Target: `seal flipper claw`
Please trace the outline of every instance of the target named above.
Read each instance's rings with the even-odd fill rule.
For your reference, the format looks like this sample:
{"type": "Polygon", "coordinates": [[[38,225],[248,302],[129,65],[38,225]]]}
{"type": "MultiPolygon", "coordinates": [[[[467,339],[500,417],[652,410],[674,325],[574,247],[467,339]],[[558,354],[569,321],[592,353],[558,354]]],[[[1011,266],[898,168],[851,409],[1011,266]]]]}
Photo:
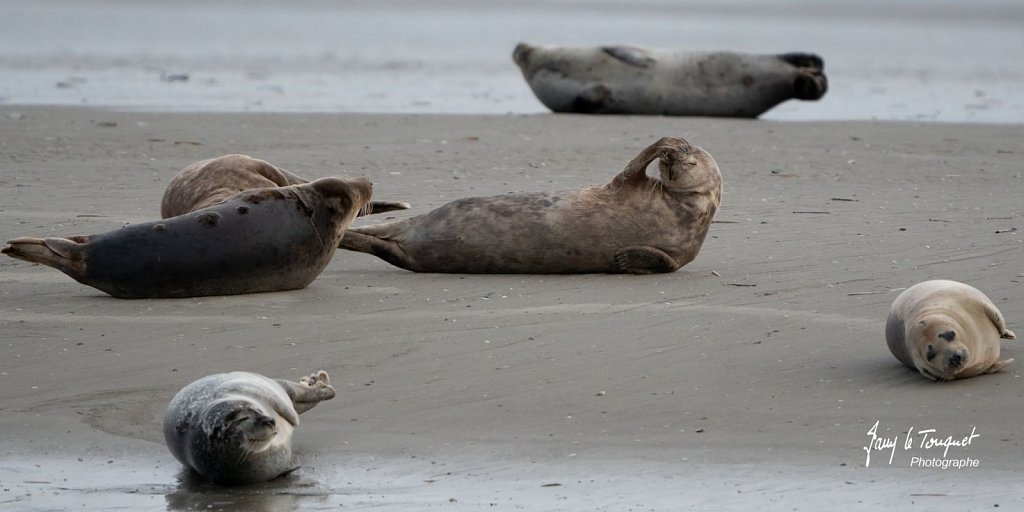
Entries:
{"type": "Polygon", "coordinates": [[[1005,328],[1001,334],[1001,338],[1004,339],[1016,339],[1016,338],[1015,334],[1011,331],[1005,328]]]}
{"type": "Polygon", "coordinates": [[[676,271],[680,266],[673,258],[663,251],[654,247],[642,246],[620,248],[615,254],[615,269],[619,272],[625,273],[640,274],[666,273],[676,271]]]}

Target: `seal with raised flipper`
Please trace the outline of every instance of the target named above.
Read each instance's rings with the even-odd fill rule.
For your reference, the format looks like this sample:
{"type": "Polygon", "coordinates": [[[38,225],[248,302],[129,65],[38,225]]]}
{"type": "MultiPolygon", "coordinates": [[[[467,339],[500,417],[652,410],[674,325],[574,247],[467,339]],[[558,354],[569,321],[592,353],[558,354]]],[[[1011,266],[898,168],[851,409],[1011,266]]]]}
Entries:
{"type": "Polygon", "coordinates": [[[306,184],[247,190],[211,206],[168,219],[131,225],[105,233],[65,238],[19,238],[8,241],[2,252],[12,257],[53,267],[82,283],[120,298],[173,298],[292,290],[307,287],[328,264],[346,228],[371,199],[372,187],[367,179],[322,178],[306,184]]]}
{"type": "Polygon", "coordinates": [[[986,295],[970,285],[950,280],[930,280],[913,285],[902,292],[892,304],[886,327],[886,338],[889,349],[898,360],[930,380],[946,381],[997,372],[1012,362],[1013,358],[1000,360],[1000,339],[1015,339],[1014,333],[1007,328],[1003,315],[986,295]]]}
{"type": "MultiPolygon", "coordinates": [[[[178,216],[219,203],[241,192],[248,190],[306,184],[311,181],[263,160],[240,154],[230,154],[195,162],[185,167],[174,176],[168,185],[161,201],[161,218],[167,218],[178,216]]],[[[373,200],[359,214],[365,215],[409,208],[409,204],[404,202],[382,201],[373,200]]]]}
{"type": "Polygon", "coordinates": [[[661,273],[674,271],[696,258],[721,201],[722,181],[718,166],[710,153],[679,138],[662,138],[645,149],[607,184],[569,191],[528,193],[459,199],[422,215],[403,220],[348,229],[340,244],[342,248],[376,255],[394,265],[417,272],[474,273],[526,273],[549,274],[582,273],[661,273]],[[646,167],[657,158],[660,172],[656,178],[647,176],[646,167]]]}
{"type": "Polygon", "coordinates": [[[165,442],[176,459],[205,479],[219,484],[234,485],[266,481],[298,469],[292,450],[293,431],[299,424],[299,414],[306,412],[322,401],[331,399],[336,395],[327,373],[321,370],[295,382],[270,378],[251,372],[235,372],[211,375],[192,382],[179,391],[170,402],[165,413],[163,427],[165,442]]]}
{"type": "Polygon", "coordinates": [[[758,54],[721,51],[691,52],[626,46],[582,47],[556,46],[532,46],[521,42],[514,50],[513,57],[537,99],[554,112],[643,115],[737,117],[754,118],[780,103],[789,99],[818,100],[827,92],[827,79],[823,72],[823,58],[811,53],[758,54]]]}

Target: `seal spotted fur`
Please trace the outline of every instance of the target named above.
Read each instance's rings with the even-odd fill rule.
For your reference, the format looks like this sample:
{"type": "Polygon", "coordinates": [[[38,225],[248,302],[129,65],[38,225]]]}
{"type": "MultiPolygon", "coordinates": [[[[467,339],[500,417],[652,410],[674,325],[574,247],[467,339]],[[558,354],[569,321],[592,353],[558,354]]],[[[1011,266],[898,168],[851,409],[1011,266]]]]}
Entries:
{"type": "Polygon", "coordinates": [[[371,199],[372,185],[365,179],[322,178],[306,184],[247,190],[211,206],[169,219],[132,225],[101,234],[45,239],[26,237],[10,240],[2,252],[12,257],[53,267],[82,283],[120,298],[173,298],[292,290],[307,287],[328,264],[346,228],[371,199]]]}
{"type": "Polygon", "coordinates": [[[426,214],[403,220],[349,229],[341,241],[341,248],[375,255],[399,267],[418,272],[478,273],[657,273],[674,271],[696,258],[721,200],[722,183],[719,168],[710,154],[680,138],[663,138],[644,150],[607,184],[572,191],[513,194],[455,200],[426,214]],[[659,159],[659,177],[647,177],[645,170],[653,160],[659,159]]]}
{"type": "Polygon", "coordinates": [[[296,382],[273,379],[255,373],[235,372],[207,376],[191,383],[177,393],[166,409],[163,427],[165,442],[176,459],[205,479],[221,484],[248,484],[269,480],[298,469],[292,451],[292,435],[299,422],[299,414],[308,411],[321,401],[332,399],[336,395],[326,372],[319,371],[296,382]]]}
{"type": "Polygon", "coordinates": [[[513,57],[537,98],[553,112],[686,116],[756,117],[787,99],[818,100],[827,92],[827,79],[823,72],[824,62],[819,56],[807,53],[757,54],[730,52],[685,52],[624,46],[588,47],[533,46],[522,43],[515,48],[513,57]]]}

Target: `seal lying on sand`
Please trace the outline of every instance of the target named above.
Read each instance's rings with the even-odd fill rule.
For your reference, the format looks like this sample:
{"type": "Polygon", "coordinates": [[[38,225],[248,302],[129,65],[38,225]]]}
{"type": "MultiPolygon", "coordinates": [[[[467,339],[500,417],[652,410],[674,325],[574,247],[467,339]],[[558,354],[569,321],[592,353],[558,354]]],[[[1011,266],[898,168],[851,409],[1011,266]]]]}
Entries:
{"type": "Polygon", "coordinates": [[[581,113],[690,116],[756,117],[787,99],[818,100],[827,91],[827,80],[823,72],[823,60],[817,55],[804,53],[770,54],[751,54],[731,52],[685,52],[624,46],[586,47],[534,46],[519,44],[512,55],[537,98],[552,111],[581,113]]]}
{"type": "Polygon", "coordinates": [[[1002,314],[982,292],[966,284],[945,280],[932,280],[916,284],[902,292],[892,304],[886,327],[886,338],[889,349],[899,361],[930,379],[946,381],[997,372],[1013,361],[1013,359],[1000,360],[1000,339],[1015,339],[1014,333],[1008,330],[1002,314]]]}
{"type": "Polygon", "coordinates": [[[237,372],[212,375],[192,382],[177,393],[166,409],[163,426],[165,442],[176,459],[206,479],[221,484],[245,484],[265,481],[293,471],[298,467],[292,456],[292,433],[299,424],[298,415],[312,408],[321,401],[333,398],[336,394],[325,371],[320,371],[297,382],[273,379],[255,373],[237,372]]]}
{"type": "Polygon", "coordinates": [[[130,225],[107,233],[66,238],[18,238],[10,241],[1,251],[15,258],[54,267],[80,282],[120,298],[172,298],[279,291],[304,288],[317,277],[330,260],[345,230],[371,198],[372,186],[366,179],[322,178],[307,184],[248,190],[211,206],[165,220],[130,225]]]}
{"type": "MultiPolygon", "coordinates": [[[[311,181],[265,161],[240,154],[231,154],[196,162],[184,168],[173,177],[166,190],[161,202],[161,218],[174,217],[219,203],[243,191],[264,188],[281,187],[304,184],[311,181]]],[[[383,201],[371,201],[359,216],[409,208],[409,203],[383,201]]]]}
{"type": "Polygon", "coordinates": [[[373,254],[399,267],[418,272],[479,273],[658,273],[675,271],[696,257],[721,200],[722,180],[717,164],[709,153],[679,138],[663,138],[642,151],[609,184],[556,193],[525,193],[455,200],[426,214],[404,220],[350,229],[341,240],[341,248],[373,254]],[[659,158],[660,177],[656,178],[646,176],[647,165],[659,158]]]}

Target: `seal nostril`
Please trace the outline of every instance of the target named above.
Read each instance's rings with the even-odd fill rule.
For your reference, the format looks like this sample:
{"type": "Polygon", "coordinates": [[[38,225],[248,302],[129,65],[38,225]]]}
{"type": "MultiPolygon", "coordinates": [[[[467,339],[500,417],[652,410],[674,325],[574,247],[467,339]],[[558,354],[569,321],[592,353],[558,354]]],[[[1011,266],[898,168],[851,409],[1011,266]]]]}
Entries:
{"type": "Polygon", "coordinates": [[[949,357],[948,363],[950,368],[957,368],[962,365],[963,361],[963,357],[958,353],[957,353],[949,357]]]}

